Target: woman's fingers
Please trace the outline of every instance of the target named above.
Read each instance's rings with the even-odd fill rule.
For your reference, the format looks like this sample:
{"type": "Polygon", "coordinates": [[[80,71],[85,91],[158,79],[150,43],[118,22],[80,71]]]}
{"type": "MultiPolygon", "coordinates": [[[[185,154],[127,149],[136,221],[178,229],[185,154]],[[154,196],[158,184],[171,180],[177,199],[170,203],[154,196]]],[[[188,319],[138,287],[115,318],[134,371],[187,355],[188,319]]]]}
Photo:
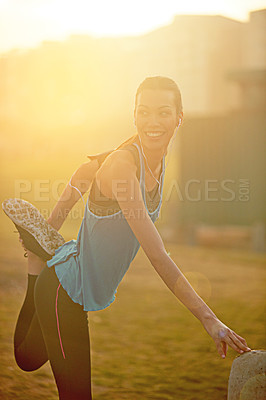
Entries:
{"type": "Polygon", "coordinates": [[[239,353],[241,354],[246,351],[250,351],[251,350],[247,345],[245,339],[238,335],[234,332],[229,330],[230,329],[220,329],[218,334],[219,338],[216,342],[216,346],[219,354],[224,358],[226,355],[228,347],[228,345],[233,349],[239,353]]]}
{"type": "Polygon", "coordinates": [[[224,328],[220,328],[218,332],[218,337],[215,341],[215,342],[217,349],[218,352],[222,358],[225,358],[227,353],[228,346],[225,340],[225,339],[229,333],[229,329],[225,327],[224,328]]]}
{"type": "Polygon", "coordinates": [[[242,343],[240,347],[239,343],[241,342],[237,343],[236,343],[235,339],[234,341],[232,337],[228,336],[226,339],[226,341],[230,347],[234,349],[236,351],[240,353],[243,353],[244,352],[244,348],[241,347],[243,346],[242,343]]]}
{"type": "Polygon", "coordinates": [[[236,333],[237,332],[232,331],[233,334],[246,346],[247,346],[247,343],[245,339],[236,333]]]}
{"type": "Polygon", "coordinates": [[[228,336],[223,339],[217,340],[216,345],[218,352],[222,358],[226,358],[225,357],[227,353],[228,345],[233,349],[241,354],[242,352],[243,354],[243,350],[240,350],[238,346],[231,340],[229,336],[228,336]]]}
{"type": "Polygon", "coordinates": [[[241,354],[245,352],[251,351],[252,350],[248,347],[245,339],[236,333],[220,321],[215,319],[214,323],[212,320],[208,325],[208,320],[204,326],[207,331],[212,337],[216,345],[218,352],[222,358],[225,358],[227,351],[229,346],[237,352],[241,354]]]}
{"type": "Polygon", "coordinates": [[[216,347],[219,354],[222,358],[225,358],[226,357],[227,349],[228,348],[227,343],[218,339],[216,340],[215,341],[216,347]]]}
{"type": "Polygon", "coordinates": [[[19,242],[21,243],[24,250],[27,250],[25,247],[24,243],[20,236],[19,237],[19,242]]]}
{"type": "Polygon", "coordinates": [[[227,352],[228,346],[226,342],[222,341],[221,343],[224,357],[226,356],[227,352]]]}
{"type": "Polygon", "coordinates": [[[238,335],[233,331],[232,330],[229,334],[229,339],[233,342],[235,346],[237,346],[239,352],[249,351],[251,350],[247,345],[245,342],[244,344],[242,338],[240,339],[238,335]]]}
{"type": "Polygon", "coordinates": [[[218,337],[215,341],[215,342],[218,352],[222,358],[225,358],[227,352],[228,346],[228,345],[237,352],[241,354],[244,352],[252,350],[247,346],[246,340],[236,333],[228,328],[229,327],[224,326],[218,330],[218,337]]]}
{"type": "Polygon", "coordinates": [[[222,358],[225,358],[227,353],[228,346],[229,345],[225,342],[219,341],[221,342],[216,343],[216,345],[218,352],[222,358]]]}

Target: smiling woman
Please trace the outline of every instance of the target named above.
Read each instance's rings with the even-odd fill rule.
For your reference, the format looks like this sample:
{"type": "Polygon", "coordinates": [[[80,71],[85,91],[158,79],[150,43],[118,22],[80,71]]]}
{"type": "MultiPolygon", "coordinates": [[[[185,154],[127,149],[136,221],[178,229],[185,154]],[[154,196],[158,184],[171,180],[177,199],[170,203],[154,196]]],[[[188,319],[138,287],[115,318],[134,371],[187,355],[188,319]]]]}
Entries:
{"type": "Polygon", "coordinates": [[[214,341],[220,356],[225,358],[228,345],[238,352],[250,351],[244,339],[222,323],[194,290],[166,251],[162,240],[154,224],[160,212],[165,171],[165,158],[169,143],[182,123],[183,116],[181,96],[178,86],[169,78],[157,76],[145,79],[138,89],[135,100],[135,110],[136,134],[114,150],[94,157],[89,163],[82,164],[73,175],[47,221],[41,215],[30,203],[16,199],[8,199],[3,204],[4,210],[18,228],[23,246],[28,253],[28,286],[26,296],[16,326],[14,342],[16,362],[22,370],[34,371],[49,360],[61,400],[91,400],[91,379],[90,346],[87,311],[103,310],[114,302],[118,286],[141,246],[152,265],[165,284],[180,301],[197,317],[214,341]],[[63,243],[62,237],[58,232],[72,207],[90,189],[89,194],[77,239],[63,243]]]}

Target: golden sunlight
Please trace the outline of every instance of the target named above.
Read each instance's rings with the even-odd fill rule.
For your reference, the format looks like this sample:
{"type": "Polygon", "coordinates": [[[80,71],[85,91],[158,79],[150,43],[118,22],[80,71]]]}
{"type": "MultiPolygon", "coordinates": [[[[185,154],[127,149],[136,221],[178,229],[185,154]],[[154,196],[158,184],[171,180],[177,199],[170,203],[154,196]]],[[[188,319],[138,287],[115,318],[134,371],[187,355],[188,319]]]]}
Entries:
{"type": "Polygon", "coordinates": [[[85,0],[68,1],[60,0],[0,0],[1,25],[0,30],[0,52],[15,48],[32,47],[45,40],[58,40],[65,39],[72,34],[86,34],[96,36],[123,36],[144,34],[159,27],[171,23],[175,15],[188,14],[219,14],[234,19],[247,20],[249,11],[265,7],[265,0],[225,0],[217,2],[210,0],[188,0],[184,2],[179,2],[175,0],[164,0],[163,4],[148,0],[125,1],[121,0],[100,0],[93,2],[85,0]]]}
{"type": "Polygon", "coordinates": [[[38,0],[36,5],[32,9],[37,6],[39,15],[45,16],[52,21],[56,21],[58,28],[70,33],[74,31],[79,32],[88,33],[98,36],[137,35],[151,30],[171,22],[171,19],[178,14],[219,14],[238,19],[242,19],[246,18],[245,3],[250,3],[251,7],[246,8],[256,8],[256,3],[261,4],[261,7],[263,2],[259,0],[250,2],[249,0],[241,0],[213,2],[212,0],[189,0],[183,3],[175,0],[165,0],[163,4],[158,7],[153,1],[147,0],[137,0],[133,1],[115,0],[110,1],[102,0],[93,3],[86,0],[67,1],[59,0],[53,2],[49,1],[47,2],[38,0]]]}

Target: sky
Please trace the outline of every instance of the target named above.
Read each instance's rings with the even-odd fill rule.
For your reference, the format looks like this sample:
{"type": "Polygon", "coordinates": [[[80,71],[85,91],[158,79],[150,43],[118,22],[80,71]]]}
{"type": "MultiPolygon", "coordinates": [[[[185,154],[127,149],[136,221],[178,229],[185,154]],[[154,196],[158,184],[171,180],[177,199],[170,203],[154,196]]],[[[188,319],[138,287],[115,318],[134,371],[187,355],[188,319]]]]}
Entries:
{"type": "Polygon", "coordinates": [[[6,52],[14,48],[27,48],[34,47],[45,40],[64,40],[72,34],[88,34],[94,36],[123,36],[144,34],[161,26],[170,24],[176,14],[218,14],[243,21],[248,19],[249,11],[266,8],[266,0],[165,0],[161,1],[151,0],[62,0],[0,0],[0,53],[6,52]]]}

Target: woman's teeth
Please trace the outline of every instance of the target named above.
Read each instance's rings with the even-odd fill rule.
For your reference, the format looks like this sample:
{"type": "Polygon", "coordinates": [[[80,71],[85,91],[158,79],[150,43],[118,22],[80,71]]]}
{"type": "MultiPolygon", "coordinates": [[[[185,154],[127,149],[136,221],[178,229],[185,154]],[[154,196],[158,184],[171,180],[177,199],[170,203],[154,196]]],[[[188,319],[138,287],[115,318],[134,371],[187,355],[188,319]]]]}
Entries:
{"type": "Polygon", "coordinates": [[[146,135],[150,137],[157,137],[163,135],[163,133],[161,132],[146,132],[146,135]]]}

